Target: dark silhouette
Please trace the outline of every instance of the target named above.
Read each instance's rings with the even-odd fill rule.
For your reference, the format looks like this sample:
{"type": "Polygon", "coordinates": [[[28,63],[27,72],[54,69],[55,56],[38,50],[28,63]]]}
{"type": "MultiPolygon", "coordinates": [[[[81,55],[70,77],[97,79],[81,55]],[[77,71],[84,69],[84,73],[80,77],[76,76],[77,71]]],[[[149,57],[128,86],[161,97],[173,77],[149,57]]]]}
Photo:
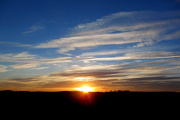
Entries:
{"type": "Polygon", "coordinates": [[[73,113],[77,115],[90,115],[87,119],[95,115],[101,115],[105,116],[106,115],[115,114],[121,116],[125,116],[125,114],[129,114],[126,117],[133,115],[140,115],[144,116],[148,114],[151,117],[154,113],[156,116],[163,114],[163,116],[168,114],[174,110],[178,112],[179,106],[180,97],[180,93],[176,92],[138,92],[122,91],[100,92],[93,92],[85,93],[77,91],[73,91],[51,92],[39,92],[17,91],[12,91],[6,90],[8,91],[0,91],[0,96],[1,110],[5,111],[5,113],[14,113],[23,115],[21,116],[28,115],[26,116],[37,115],[44,116],[52,114],[57,116],[61,116],[66,114],[72,117],[69,113],[73,113]]]}

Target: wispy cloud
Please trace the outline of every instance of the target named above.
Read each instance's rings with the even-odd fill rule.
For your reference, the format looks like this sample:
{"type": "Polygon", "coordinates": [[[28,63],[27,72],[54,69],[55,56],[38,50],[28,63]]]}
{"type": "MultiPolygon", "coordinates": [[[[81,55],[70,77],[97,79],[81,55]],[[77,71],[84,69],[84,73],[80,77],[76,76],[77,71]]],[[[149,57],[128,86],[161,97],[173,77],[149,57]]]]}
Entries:
{"type": "MultiPolygon", "coordinates": [[[[149,66],[147,61],[147,65],[146,63],[142,64],[136,64],[132,63],[126,64],[110,65],[106,65],[82,66],[74,66],[73,68],[60,72],[52,73],[48,75],[32,77],[30,78],[9,79],[8,81],[13,81],[17,83],[29,84],[34,82],[36,83],[35,87],[46,88],[68,88],[68,89],[76,87],[85,83],[89,84],[89,85],[101,88],[116,89],[114,88],[120,89],[124,89],[124,88],[133,90],[133,88],[137,88],[135,90],[141,89],[146,90],[155,90],[157,89],[162,90],[167,89],[179,90],[179,86],[179,82],[180,76],[178,75],[179,71],[168,71],[174,69],[178,70],[180,68],[176,68],[176,66],[172,67],[166,66],[157,66],[156,64],[149,66]],[[171,72],[176,72],[176,76],[170,76],[171,72]],[[85,79],[79,80],[78,80],[79,76],[80,77],[85,79]],[[174,88],[173,87],[173,86],[178,86],[174,88]]],[[[165,61],[168,62],[170,61],[165,61]]]]}
{"type": "MultiPolygon", "coordinates": [[[[178,52],[171,52],[159,51],[156,51],[152,52],[132,52],[126,53],[123,55],[118,56],[116,55],[116,57],[99,57],[83,58],[85,57],[80,58],[81,60],[82,61],[86,61],[84,62],[91,61],[118,61],[129,60],[133,60],[150,59],[171,58],[180,58],[180,53],[178,52]]],[[[106,52],[108,53],[104,52],[101,52],[97,53],[97,54],[92,52],[92,53],[81,54],[83,55],[81,56],[91,55],[95,56],[100,55],[116,54],[119,53],[115,51],[114,51],[113,53],[109,52],[110,53],[106,52]]],[[[122,53],[122,52],[118,52],[120,53],[122,53]]]]}
{"type": "Polygon", "coordinates": [[[61,48],[57,51],[60,53],[65,53],[71,50],[75,50],[75,48],[92,47],[97,46],[108,45],[112,45],[134,43],[138,43],[144,41],[143,39],[145,38],[148,39],[157,38],[157,33],[161,32],[160,31],[156,31],[154,30],[152,31],[136,31],[121,33],[110,34],[106,34],[90,36],[80,36],[76,37],[62,38],[48,42],[49,43],[44,43],[37,46],[35,47],[38,48],[61,48]]]}
{"type": "Polygon", "coordinates": [[[83,53],[78,57],[87,57],[92,56],[90,57],[95,56],[101,56],[110,55],[114,55],[122,53],[126,52],[124,51],[129,51],[127,50],[112,50],[106,51],[108,50],[104,51],[106,50],[102,51],[90,52],[88,52],[83,53]]]}
{"type": "MultiPolygon", "coordinates": [[[[152,79],[149,77],[152,75],[158,81],[160,78],[167,78],[163,80],[171,80],[173,78],[171,77],[167,75],[171,74],[167,72],[164,74],[163,75],[164,71],[175,69],[177,70],[180,69],[175,66],[171,66],[171,67],[167,65],[165,66],[157,66],[156,64],[149,66],[148,64],[134,63],[131,63],[127,64],[109,65],[97,65],[89,66],[81,67],[83,66],[76,67],[72,69],[66,70],[63,72],[52,73],[46,77],[55,77],[63,79],[63,78],[67,78],[67,80],[72,80],[75,78],[82,77],[89,78],[91,82],[91,78],[93,78],[97,80],[101,80],[105,79],[108,80],[112,79],[118,81],[128,80],[132,79],[136,79],[140,78],[140,77],[152,79]],[[162,77],[163,76],[165,77],[162,77]]],[[[176,76],[176,78],[174,75],[173,79],[179,80],[177,79],[180,78],[176,76]]],[[[178,71],[175,72],[178,73],[178,71]]],[[[145,81],[147,80],[145,79],[144,79],[145,81]]],[[[86,80],[88,80],[87,78],[86,80]]],[[[139,79],[141,80],[143,79],[139,79]]],[[[164,79],[160,79],[162,80],[164,79]]]]}
{"type": "Polygon", "coordinates": [[[130,31],[142,29],[147,29],[161,27],[162,25],[166,25],[172,22],[174,22],[178,21],[179,11],[170,12],[166,12],[148,11],[139,11],[135,12],[121,12],[113,14],[108,15],[96,20],[96,21],[90,23],[82,24],[78,25],[73,29],[75,34],[80,35],[87,35],[89,31],[90,36],[92,34],[100,34],[117,32],[130,31]]]}
{"type": "Polygon", "coordinates": [[[34,59],[36,55],[33,55],[26,52],[21,52],[23,53],[15,53],[5,54],[1,54],[0,59],[1,62],[11,62],[16,61],[14,62],[18,61],[25,60],[30,60],[34,59]]]}
{"type": "Polygon", "coordinates": [[[27,34],[32,33],[39,30],[44,29],[45,29],[45,26],[43,25],[41,25],[37,24],[39,25],[34,25],[30,27],[27,31],[22,32],[23,34],[27,34]]]}
{"type": "MultiPolygon", "coordinates": [[[[58,71],[52,71],[45,75],[38,75],[34,77],[7,79],[11,86],[15,85],[20,86],[24,84],[28,86],[31,86],[39,88],[71,88],[87,82],[93,86],[104,88],[112,89],[134,89],[149,90],[154,88],[161,89],[168,89],[172,88],[173,90],[180,91],[179,81],[180,77],[179,75],[180,69],[179,65],[180,57],[179,46],[174,44],[160,44],[171,40],[176,43],[175,39],[180,39],[180,29],[179,31],[180,23],[180,11],[168,12],[139,11],[135,12],[121,12],[102,17],[93,22],[78,25],[72,29],[72,33],[67,37],[51,40],[34,46],[34,48],[56,48],[56,52],[63,54],[70,55],[67,57],[62,57],[60,56],[52,58],[47,58],[25,52],[18,53],[2,54],[0,56],[0,62],[9,62],[9,65],[0,65],[0,72],[5,72],[10,69],[30,69],[34,71],[38,71],[49,68],[50,65],[54,67],[60,64],[63,67],[57,67],[58,71]]],[[[43,27],[34,26],[24,33],[25,34],[31,33],[40,29],[44,29],[43,27]]]]}
{"type": "Polygon", "coordinates": [[[72,62],[73,59],[70,57],[61,57],[45,59],[46,58],[41,58],[41,57],[36,55],[30,54],[27,52],[24,52],[20,53],[16,53],[18,54],[13,53],[9,54],[1,54],[0,57],[0,62],[8,62],[12,64],[13,62],[13,65],[10,65],[8,66],[14,69],[19,69],[32,68],[37,70],[42,69],[46,69],[47,67],[41,65],[50,65],[58,63],[63,63],[72,62]]]}
{"type": "Polygon", "coordinates": [[[0,72],[7,72],[8,70],[7,69],[8,67],[4,65],[0,65],[0,72]]]}
{"type": "Polygon", "coordinates": [[[15,42],[11,42],[1,41],[0,44],[1,46],[1,44],[5,46],[6,45],[8,45],[18,47],[31,47],[33,45],[19,43],[15,42]]]}
{"type": "MultiPolygon", "coordinates": [[[[60,72],[55,72],[48,75],[37,76],[33,77],[25,78],[20,78],[6,79],[6,82],[0,84],[5,84],[8,82],[10,86],[21,85],[30,86],[36,88],[46,89],[51,88],[64,88],[71,89],[79,86],[86,83],[92,86],[92,87],[96,87],[102,90],[116,89],[145,90],[173,90],[178,91],[180,86],[178,85],[180,79],[179,72],[180,67],[173,63],[179,61],[179,58],[170,58],[168,59],[155,59],[154,61],[140,62],[129,62],[113,65],[101,64],[103,65],[93,65],[89,66],[88,64],[84,66],[85,65],[73,65],[67,69],[60,72]],[[77,79],[81,77],[83,79],[77,79]]],[[[41,62],[44,61],[52,63],[56,60],[67,60],[71,57],[67,58],[47,59],[42,59],[41,62]]],[[[162,53],[165,55],[174,55],[171,53],[162,53]]],[[[154,56],[158,56],[158,54],[150,53],[154,56]]],[[[146,56],[139,55],[143,58],[146,56]]],[[[39,69],[36,66],[35,69],[39,69]]],[[[6,66],[1,66],[4,68],[6,66]]],[[[46,69],[45,67],[41,69],[46,69]]],[[[46,63],[41,63],[44,64],[46,63]]]]}
{"type": "Polygon", "coordinates": [[[164,40],[170,40],[180,38],[178,29],[180,21],[179,16],[179,11],[171,12],[160,12],[147,11],[143,12],[122,12],[109,15],[96,20],[96,21],[89,23],[77,25],[73,30],[72,28],[73,34],[72,32],[71,37],[61,38],[53,40],[50,41],[46,43],[42,43],[34,47],[37,48],[59,48],[58,52],[64,54],[68,52],[77,48],[92,47],[96,46],[111,45],[117,45],[128,44],[133,43],[132,47],[142,47],[146,45],[151,45],[164,40]],[[167,32],[170,31],[172,32],[167,32]]]}

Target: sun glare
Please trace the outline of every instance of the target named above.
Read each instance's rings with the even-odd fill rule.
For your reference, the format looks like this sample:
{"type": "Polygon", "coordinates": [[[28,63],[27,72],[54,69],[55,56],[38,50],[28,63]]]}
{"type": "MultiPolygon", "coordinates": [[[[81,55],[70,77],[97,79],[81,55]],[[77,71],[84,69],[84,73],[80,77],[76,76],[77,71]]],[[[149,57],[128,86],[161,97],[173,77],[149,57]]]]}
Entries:
{"type": "Polygon", "coordinates": [[[89,92],[93,91],[93,88],[88,86],[84,86],[76,89],[79,91],[81,91],[86,93],[89,92]]]}

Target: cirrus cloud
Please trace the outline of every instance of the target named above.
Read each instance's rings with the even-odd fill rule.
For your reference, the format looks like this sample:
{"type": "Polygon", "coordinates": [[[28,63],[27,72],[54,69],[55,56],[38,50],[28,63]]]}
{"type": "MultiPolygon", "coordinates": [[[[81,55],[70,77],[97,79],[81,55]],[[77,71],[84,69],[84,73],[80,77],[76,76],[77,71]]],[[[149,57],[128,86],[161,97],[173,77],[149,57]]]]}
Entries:
{"type": "Polygon", "coordinates": [[[8,67],[4,65],[0,65],[0,72],[7,72],[8,70],[7,69],[8,67]]]}
{"type": "Polygon", "coordinates": [[[89,23],[77,25],[74,29],[72,29],[73,33],[70,36],[70,37],[55,39],[48,42],[39,44],[40,45],[35,46],[35,48],[59,48],[58,52],[64,54],[71,55],[67,52],[74,50],[77,48],[92,47],[97,46],[114,45],[133,44],[132,47],[142,47],[146,45],[151,45],[164,40],[170,40],[180,38],[179,33],[180,35],[180,31],[178,31],[180,21],[179,16],[180,16],[179,11],[167,12],[160,12],[146,11],[140,12],[136,11],[138,12],[121,12],[109,15],[96,20],[96,21],[89,23]],[[170,31],[172,32],[167,32],[170,31]]]}

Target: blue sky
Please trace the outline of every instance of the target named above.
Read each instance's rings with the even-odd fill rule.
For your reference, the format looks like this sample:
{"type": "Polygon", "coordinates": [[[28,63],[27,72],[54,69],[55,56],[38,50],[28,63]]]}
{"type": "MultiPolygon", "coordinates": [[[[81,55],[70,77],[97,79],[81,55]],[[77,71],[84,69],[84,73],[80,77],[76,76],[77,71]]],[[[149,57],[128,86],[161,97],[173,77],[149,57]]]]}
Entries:
{"type": "Polygon", "coordinates": [[[180,1],[178,0],[90,0],[1,0],[0,5],[0,90],[8,89],[15,90],[49,91],[66,90],[74,90],[74,88],[86,85],[93,87],[95,91],[121,90],[125,89],[135,91],[180,91],[180,41],[180,1]]]}

